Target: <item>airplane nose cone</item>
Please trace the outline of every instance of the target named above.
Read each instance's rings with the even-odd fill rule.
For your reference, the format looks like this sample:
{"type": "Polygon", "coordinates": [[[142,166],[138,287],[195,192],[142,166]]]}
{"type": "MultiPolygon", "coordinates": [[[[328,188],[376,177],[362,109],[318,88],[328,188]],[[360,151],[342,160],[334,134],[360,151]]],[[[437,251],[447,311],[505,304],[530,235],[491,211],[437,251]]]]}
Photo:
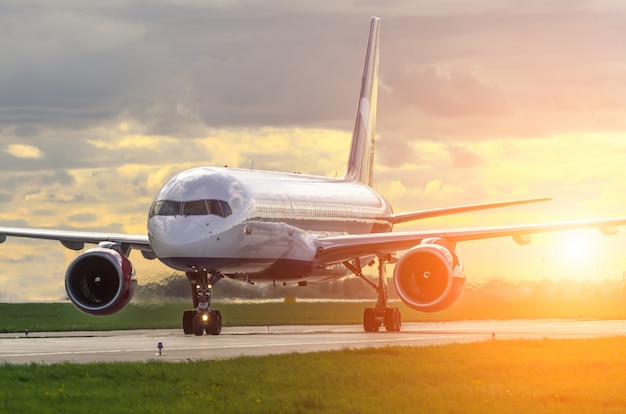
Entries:
{"type": "Polygon", "coordinates": [[[207,252],[208,237],[210,236],[209,227],[205,220],[201,222],[196,218],[177,216],[154,216],[149,220],[148,227],[148,233],[152,249],[159,258],[197,258],[205,256],[207,252]]]}

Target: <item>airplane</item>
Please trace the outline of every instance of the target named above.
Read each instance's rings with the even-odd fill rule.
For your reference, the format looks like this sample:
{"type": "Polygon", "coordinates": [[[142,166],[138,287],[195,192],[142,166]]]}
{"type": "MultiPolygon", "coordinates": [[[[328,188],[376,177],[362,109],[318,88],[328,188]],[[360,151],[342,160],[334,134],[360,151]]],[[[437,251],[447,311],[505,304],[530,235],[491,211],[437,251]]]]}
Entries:
{"type": "Polygon", "coordinates": [[[455,251],[457,242],[509,236],[519,244],[527,244],[534,233],[598,227],[605,235],[615,234],[618,226],[626,224],[626,218],[603,219],[550,223],[471,228],[394,232],[393,225],[427,218],[546,201],[550,198],[537,198],[450,207],[396,214],[387,200],[372,188],[378,83],[380,18],[372,17],[355,122],[346,170],[341,178],[248,169],[200,167],[183,171],[171,178],[156,195],[148,213],[146,234],[121,234],[45,229],[0,227],[0,244],[10,237],[24,237],[59,241],[64,247],[79,251],[87,244],[98,245],[81,253],[69,264],[64,278],[68,298],[79,310],[92,315],[111,315],[129,304],[137,285],[135,270],[128,256],[132,249],[140,250],[145,259],[157,259],[167,266],[185,273],[191,287],[193,308],[184,312],[182,319],[183,333],[191,335],[220,335],[222,327],[222,314],[211,306],[213,287],[224,277],[250,282],[297,283],[301,285],[352,275],[362,279],[377,291],[377,303],[363,311],[363,330],[369,332],[402,330],[400,309],[389,306],[386,265],[394,262],[393,282],[400,299],[415,311],[432,312],[448,308],[459,298],[466,280],[464,268],[455,251]],[[377,263],[377,284],[363,275],[363,267],[377,263]]]}

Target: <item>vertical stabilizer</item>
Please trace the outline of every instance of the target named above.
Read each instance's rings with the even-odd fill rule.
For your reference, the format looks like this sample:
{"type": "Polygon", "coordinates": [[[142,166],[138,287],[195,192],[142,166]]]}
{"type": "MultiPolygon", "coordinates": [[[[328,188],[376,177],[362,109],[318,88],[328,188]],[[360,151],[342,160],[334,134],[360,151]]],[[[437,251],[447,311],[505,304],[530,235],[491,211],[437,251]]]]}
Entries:
{"type": "Polygon", "coordinates": [[[374,144],[378,85],[379,50],[379,33],[380,19],[372,16],[367,50],[358,105],[355,124],[345,179],[361,182],[371,186],[373,181],[374,144]]]}

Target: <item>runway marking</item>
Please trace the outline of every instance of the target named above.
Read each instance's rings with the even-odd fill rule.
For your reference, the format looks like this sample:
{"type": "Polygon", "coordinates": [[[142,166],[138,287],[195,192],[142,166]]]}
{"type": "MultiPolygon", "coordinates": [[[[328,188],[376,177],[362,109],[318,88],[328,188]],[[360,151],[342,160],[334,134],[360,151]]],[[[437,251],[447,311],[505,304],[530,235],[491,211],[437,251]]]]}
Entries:
{"type": "MultiPolygon", "coordinates": [[[[244,344],[222,345],[196,346],[186,347],[163,347],[168,351],[217,350],[274,347],[299,347],[329,345],[346,345],[346,349],[351,344],[375,344],[395,342],[426,341],[441,339],[451,340],[463,338],[467,339],[469,335],[446,335],[428,336],[397,338],[373,339],[352,340],[344,341],[315,341],[280,343],[256,343],[244,344]]],[[[53,352],[20,353],[4,354],[0,354],[0,358],[23,357],[52,356],[75,355],[80,355],[109,354],[130,352],[134,353],[141,352],[154,352],[155,348],[151,347],[149,348],[123,349],[97,350],[63,351],[53,352]]]]}
{"type": "Polygon", "coordinates": [[[245,356],[279,355],[284,353],[313,352],[387,346],[438,346],[444,344],[489,341],[495,332],[495,340],[600,337],[626,335],[626,321],[533,320],[491,321],[472,321],[425,323],[406,323],[402,332],[364,333],[360,325],[322,326],[275,326],[270,332],[258,327],[247,327],[225,328],[221,335],[199,337],[184,335],[178,330],[153,330],[98,332],[38,333],[27,338],[13,334],[0,334],[0,363],[22,364],[33,363],[51,364],[64,362],[83,363],[121,361],[141,361],[160,360],[169,362],[235,358],[245,356]],[[156,355],[158,341],[164,343],[163,356],[156,355]]]}

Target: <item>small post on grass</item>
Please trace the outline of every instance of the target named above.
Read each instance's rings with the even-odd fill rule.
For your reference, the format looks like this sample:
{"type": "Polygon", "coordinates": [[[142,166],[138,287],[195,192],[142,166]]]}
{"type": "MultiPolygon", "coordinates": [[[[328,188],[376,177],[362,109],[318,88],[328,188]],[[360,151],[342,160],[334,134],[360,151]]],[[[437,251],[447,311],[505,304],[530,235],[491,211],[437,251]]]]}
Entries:
{"type": "Polygon", "coordinates": [[[162,356],[163,343],[162,342],[158,342],[157,349],[158,347],[158,356],[162,356]]]}
{"type": "Polygon", "coordinates": [[[28,338],[29,332],[29,330],[27,329],[25,329],[25,338],[28,338]]]}
{"type": "Polygon", "coordinates": [[[492,332],[491,337],[492,335],[492,340],[495,340],[496,336],[495,332],[492,332]]]}

